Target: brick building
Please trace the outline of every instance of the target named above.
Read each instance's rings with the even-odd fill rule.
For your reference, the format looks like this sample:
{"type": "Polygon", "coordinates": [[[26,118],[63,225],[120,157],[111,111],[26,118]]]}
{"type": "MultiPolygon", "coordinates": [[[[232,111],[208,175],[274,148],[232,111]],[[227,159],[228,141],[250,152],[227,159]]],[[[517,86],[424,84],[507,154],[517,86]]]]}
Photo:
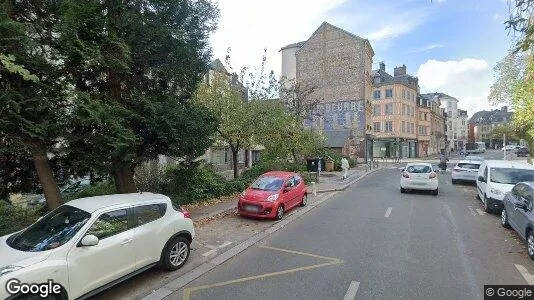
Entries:
{"type": "Polygon", "coordinates": [[[310,112],[305,124],[308,128],[323,132],[327,138],[327,144],[339,143],[339,136],[346,137],[349,147],[343,147],[344,154],[353,158],[368,158],[372,152],[371,119],[372,110],[371,106],[372,88],[371,74],[374,52],[368,40],[360,37],[328,23],[324,22],[311,36],[308,40],[288,45],[282,48],[282,85],[295,81],[302,85],[314,87],[314,92],[308,95],[312,99],[317,99],[319,103],[314,111],[310,112]]]}

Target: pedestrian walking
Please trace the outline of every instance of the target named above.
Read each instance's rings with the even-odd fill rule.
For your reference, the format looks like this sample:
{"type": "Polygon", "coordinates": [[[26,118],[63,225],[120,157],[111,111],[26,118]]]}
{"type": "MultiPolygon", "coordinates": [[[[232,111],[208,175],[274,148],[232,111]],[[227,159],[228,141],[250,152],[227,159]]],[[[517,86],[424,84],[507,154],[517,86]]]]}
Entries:
{"type": "Polygon", "coordinates": [[[341,160],[341,167],[343,171],[343,179],[344,181],[347,177],[348,170],[349,168],[349,163],[348,161],[344,156],[341,160]]]}

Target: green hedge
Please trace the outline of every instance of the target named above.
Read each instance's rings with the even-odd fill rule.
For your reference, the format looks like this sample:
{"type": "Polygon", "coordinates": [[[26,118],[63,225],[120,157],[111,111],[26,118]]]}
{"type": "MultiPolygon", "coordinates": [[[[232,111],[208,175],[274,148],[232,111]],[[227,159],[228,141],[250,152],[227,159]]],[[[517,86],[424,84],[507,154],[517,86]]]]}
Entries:
{"type": "Polygon", "coordinates": [[[0,237],[20,230],[30,225],[36,221],[41,215],[41,211],[38,209],[34,209],[24,208],[17,206],[11,205],[4,201],[0,201],[0,237]]]}

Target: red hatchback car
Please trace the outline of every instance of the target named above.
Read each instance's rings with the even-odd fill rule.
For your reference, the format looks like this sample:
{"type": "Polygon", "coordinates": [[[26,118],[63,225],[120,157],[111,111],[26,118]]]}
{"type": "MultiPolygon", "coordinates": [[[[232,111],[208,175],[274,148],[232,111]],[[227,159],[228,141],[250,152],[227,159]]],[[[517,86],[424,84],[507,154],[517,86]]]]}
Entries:
{"type": "Polygon", "coordinates": [[[299,205],[304,207],[307,203],[307,188],[301,176],[297,173],[280,171],[271,171],[262,175],[243,192],[239,198],[238,205],[238,211],[240,215],[244,216],[264,218],[281,219],[285,212],[299,205]]]}

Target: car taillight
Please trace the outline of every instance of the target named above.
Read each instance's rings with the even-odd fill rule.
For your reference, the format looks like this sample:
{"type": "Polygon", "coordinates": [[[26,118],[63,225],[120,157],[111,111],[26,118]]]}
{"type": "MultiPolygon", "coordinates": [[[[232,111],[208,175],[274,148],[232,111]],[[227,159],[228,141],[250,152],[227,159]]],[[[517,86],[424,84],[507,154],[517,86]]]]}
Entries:
{"type": "Polygon", "coordinates": [[[409,174],[405,172],[403,172],[402,176],[405,178],[410,178],[409,174]]]}
{"type": "Polygon", "coordinates": [[[430,172],[429,179],[431,179],[438,177],[437,176],[437,174],[433,172],[431,174],[430,172]]]}
{"type": "Polygon", "coordinates": [[[183,207],[179,207],[179,211],[184,215],[184,218],[189,218],[190,220],[191,216],[190,213],[185,209],[183,207]]]}

